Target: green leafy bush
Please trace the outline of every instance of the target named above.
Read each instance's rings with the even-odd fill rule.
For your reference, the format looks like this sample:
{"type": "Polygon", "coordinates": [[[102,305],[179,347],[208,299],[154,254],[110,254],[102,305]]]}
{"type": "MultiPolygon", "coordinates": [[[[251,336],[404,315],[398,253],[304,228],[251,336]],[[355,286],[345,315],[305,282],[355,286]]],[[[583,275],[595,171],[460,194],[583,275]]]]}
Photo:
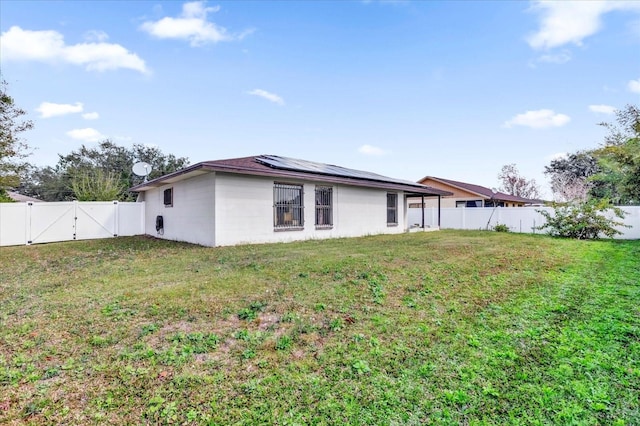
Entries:
{"type": "Polygon", "coordinates": [[[563,205],[559,204],[553,204],[554,212],[552,213],[542,210],[536,210],[545,217],[547,223],[535,228],[541,230],[546,230],[551,236],[579,239],[596,239],[603,235],[610,238],[622,233],[615,228],[620,226],[629,227],[623,223],[615,220],[615,218],[623,219],[626,213],[620,208],[610,205],[609,200],[600,200],[592,199],[585,202],[568,204],[563,205]]]}
{"type": "Polygon", "coordinates": [[[499,232],[508,232],[510,231],[509,227],[505,224],[496,224],[493,228],[494,231],[499,232]]]}

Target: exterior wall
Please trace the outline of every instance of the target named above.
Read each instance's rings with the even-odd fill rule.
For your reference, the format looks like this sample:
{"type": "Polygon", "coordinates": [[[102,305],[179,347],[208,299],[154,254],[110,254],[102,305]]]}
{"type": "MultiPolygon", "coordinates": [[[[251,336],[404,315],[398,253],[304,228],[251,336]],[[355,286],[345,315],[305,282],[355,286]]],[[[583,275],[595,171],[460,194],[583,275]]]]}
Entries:
{"type": "Polygon", "coordinates": [[[209,246],[215,246],[214,214],[215,210],[215,180],[216,176],[213,172],[202,175],[156,188],[145,192],[143,197],[139,198],[146,203],[145,216],[145,233],[154,236],[166,239],[189,242],[209,246]],[[173,188],[173,207],[164,206],[164,189],[173,188]],[[155,228],[156,219],[159,215],[163,216],[164,230],[162,234],[158,233],[155,228]]]}
{"type": "Polygon", "coordinates": [[[218,173],[216,179],[215,227],[216,231],[215,245],[221,246],[248,243],[282,242],[298,240],[356,236],[372,234],[405,232],[406,227],[406,213],[404,207],[404,196],[402,192],[398,192],[398,225],[390,227],[386,225],[386,190],[353,187],[289,179],[282,179],[218,173]],[[304,226],[303,230],[274,230],[273,191],[274,182],[298,184],[303,184],[304,226]],[[315,229],[315,185],[333,186],[333,227],[329,229],[315,229]]]}
{"type": "MultiPolygon", "coordinates": [[[[466,201],[483,200],[483,203],[491,199],[484,196],[477,194],[430,179],[422,179],[419,183],[438,189],[448,191],[454,194],[451,196],[441,198],[441,208],[456,208],[456,201],[466,201]]],[[[425,198],[425,206],[428,208],[437,207],[437,199],[431,198],[425,198]]],[[[509,201],[504,201],[504,207],[523,207],[525,203],[509,201]]],[[[414,198],[409,200],[409,203],[413,204],[422,202],[419,198],[414,198]]]]}
{"type": "MultiPolygon", "coordinates": [[[[471,196],[456,198],[454,196],[446,197],[441,197],[441,208],[456,208],[456,202],[459,201],[484,200],[486,203],[486,198],[477,195],[475,196],[471,196]]],[[[437,198],[430,197],[430,198],[425,197],[425,206],[428,208],[437,208],[437,198]]],[[[508,202],[504,202],[504,207],[524,207],[524,203],[508,202]]],[[[421,203],[421,199],[416,197],[408,199],[410,204],[421,203]]]]}
{"type": "MultiPolygon", "coordinates": [[[[418,183],[434,188],[452,192],[453,196],[443,197],[441,199],[441,208],[456,208],[456,201],[486,200],[486,197],[444,184],[440,182],[429,179],[424,179],[418,183]]],[[[437,198],[425,198],[425,206],[429,208],[432,207],[437,207],[438,203],[437,198]]],[[[409,203],[421,203],[421,198],[410,199],[409,203]]]]}

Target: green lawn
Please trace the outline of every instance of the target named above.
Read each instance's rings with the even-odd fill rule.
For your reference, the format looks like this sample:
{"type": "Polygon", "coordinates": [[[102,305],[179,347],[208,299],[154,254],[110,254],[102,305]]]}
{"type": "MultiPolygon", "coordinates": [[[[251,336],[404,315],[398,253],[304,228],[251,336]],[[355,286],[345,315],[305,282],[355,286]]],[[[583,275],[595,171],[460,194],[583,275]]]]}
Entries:
{"type": "Polygon", "coordinates": [[[640,425],[640,241],[569,241],[540,236],[487,232],[442,231],[270,245],[206,248],[139,237],[6,248],[0,249],[0,424],[293,424],[640,425]]]}

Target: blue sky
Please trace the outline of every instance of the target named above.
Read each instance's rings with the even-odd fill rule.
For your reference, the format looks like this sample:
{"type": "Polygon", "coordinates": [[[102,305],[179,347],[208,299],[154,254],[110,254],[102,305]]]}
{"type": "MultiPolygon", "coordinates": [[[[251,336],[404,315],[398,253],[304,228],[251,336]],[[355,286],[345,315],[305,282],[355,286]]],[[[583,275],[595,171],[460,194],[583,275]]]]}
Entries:
{"type": "Polygon", "coordinates": [[[156,145],[165,152],[188,157],[193,162],[262,154],[281,155],[334,164],[412,180],[429,175],[497,187],[497,176],[503,164],[516,163],[522,174],[545,185],[543,169],[555,155],[599,146],[605,133],[596,123],[614,120],[613,110],[640,103],[640,1],[543,2],[425,1],[305,1],[161,2],[145,1],[4,1],[0,2],[0,71],[18,105],[27,110],[36,127],[24,136],[35,150],[30,160],[38,166],[55,165],[58,155],[108,138],[125,147],[135,143],[156,145]]]}

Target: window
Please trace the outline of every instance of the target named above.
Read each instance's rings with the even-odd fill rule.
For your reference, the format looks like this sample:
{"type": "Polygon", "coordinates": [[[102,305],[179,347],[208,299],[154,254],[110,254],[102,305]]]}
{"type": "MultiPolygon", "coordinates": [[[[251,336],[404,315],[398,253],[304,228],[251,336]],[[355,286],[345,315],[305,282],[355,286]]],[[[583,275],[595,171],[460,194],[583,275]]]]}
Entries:
{"type": "MultiPolygon", "coordinates": [[[[485,200],[485,207],[505,207],[505,204],[504,202],[500,201],[487,200],[486,202],[485,200]]],[[[508,203],[506,206],[507,207],[508,207],[508,203]]]]}
{"type": "Polygon", "coordinates": [[[398,193],[387,193],[387,225],[397,225],[398,223],[397,211],[398,207],[398,193]]]}
{"type": "Polygon", "coordinates": [[[303,185],[276,183],[274,185],[274,228],[277,230],[290,230],[303,229],[304,224],[303,185]]]}
{"type": "Polygon", "coordinates": [[[164,206],[167,207],[172,207],[173,205],[173,188],[169,188],[165,190],[164,191],[164,206]]]}
{"type": "Polygon", "coordinates": [[[316,186],[315,193],[315,224],[317,228],[331,228],[333,225],[332,204],[332,187],[316,186]]]}
{"type": "Polygon", "coordinates": [[[456,206],[457,208],[462,207],[483,207],[482,200],[468,200],[466,201],[456,201],[456,206]]]}

